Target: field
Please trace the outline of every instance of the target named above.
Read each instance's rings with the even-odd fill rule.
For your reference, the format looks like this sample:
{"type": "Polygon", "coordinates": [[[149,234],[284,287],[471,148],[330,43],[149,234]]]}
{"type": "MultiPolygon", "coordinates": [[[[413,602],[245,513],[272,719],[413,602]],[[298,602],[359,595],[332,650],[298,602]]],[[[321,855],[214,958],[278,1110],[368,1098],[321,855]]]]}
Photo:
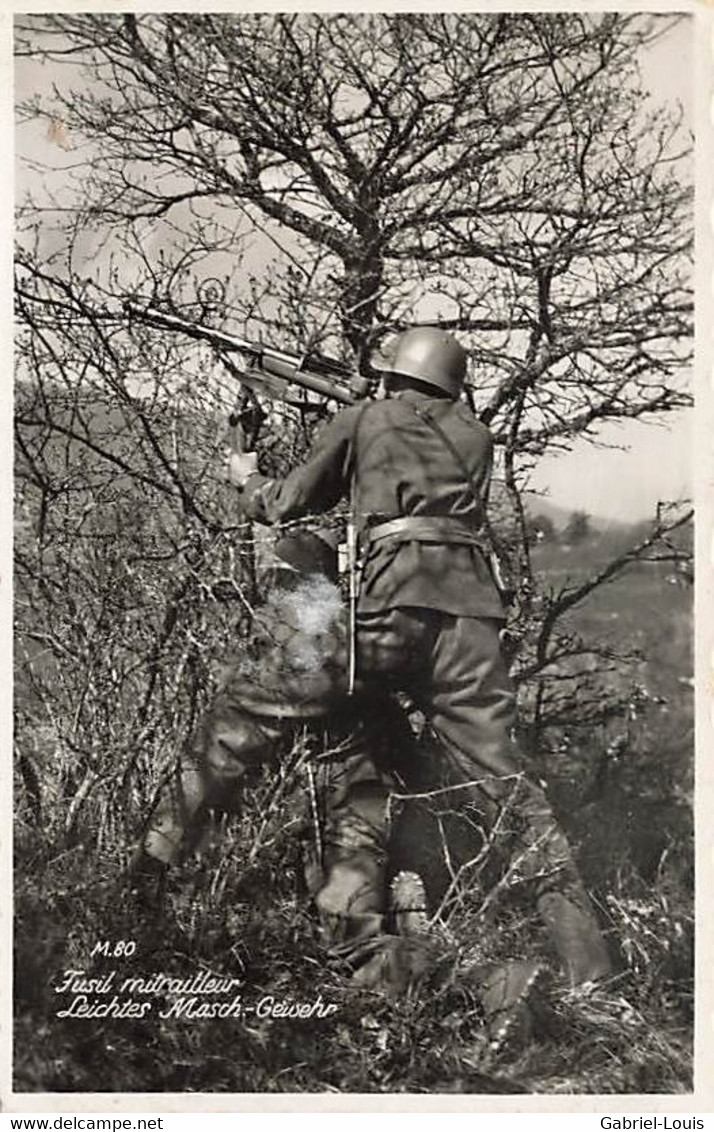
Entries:
{"type": "MultiPolygon", "coordinates": [[[[604,685],[618,695],[626,687],[632,691],[627,714],[597,734],[580,735],[572,728],[572,747],[583,746],[594,774],[590,787],[579,786],[601,809],[596,819],[579,832],[585,866],[591,853],[593,877],[617,867],[620,853],[646,877],[652,876],[669,841],[688,830],[693,787],[693,699],[692,586],[669,563],[628,566],[626,575],[597,589],[573,614],[574,627],[586,638],[631,655],[628,663],[620,667],[604,685]],[[609,744],[613,751],[609,762],[603,758],[609,744]]],[[[558,546],[543,548],[539,565],[554,588],[605,562],[618,543],[605,533],[594,544],[564,550],[558,546]]],[[[561,798],[563,818],[578,823],[572,812],[573,790],[566,774],[570,759],[564,759],[565,778],[561,782],[556,759],[549,769],[552,790],[561,798]]]]}
{"type": "MultiPolygon", "coordinates": [[[[17,735],[34,756],[18,773],[16,836],[15,1088],[27,1092],[262,1092],[677,1093],[691,1089],[693,912],[691,823],[692,741],[691,587],[670,565],[640,564],[597,591],[571,615],[574,631],[631,653],[630,662],[605,675],[597,693],[621,706],[596,727],[563,726],[537,770],[547,775],[552,800],[577,850],[618,966],[613,982],[590,993],[568,991],[554,971],[537,1002],[532,1031],[494,1054],[489,1048],[464,956],[532,955],[543,945],[535,924],[509,908],[451,949],[411,993],[392,997],[353,986],[337,962],[326,960],[314,919],[300,894],[288,810],[276,813],[266,835],[256,807],[222,824],[195,859],[172,878],[165,919],[138,909],[118,876],[127,859],[121,824],[99,828],[91,807],[69,837],[57,811],[34,821],[32,775],[40,765],[38,795],[49,783],[60,806],[58,782],[67,771],[38,762],[42,736],[17,735]],[[262,1003],[263,1016],[228,1018],[135,1017],[117,1018],[59,1016],[71,1000],[60,988],[69,969],[99,980],[115,970],[114,981],[160,973],[183,979],[205,971],[239,980],[243,1002],[262,1003]],[[283,1001],[315,1002],[317,996],[337,1008],[324,1018],[267,1017],[283,1001]],[[264,847],[250,854],[260,836],[264,847]]],[[[585,546],[545,542],[534,550],[537,568],[554,588],[578,576],[617,549],[603,532],[585,546]]],[[[29,690],[18,685],[15,697],[20,709],[29,690]]]]}

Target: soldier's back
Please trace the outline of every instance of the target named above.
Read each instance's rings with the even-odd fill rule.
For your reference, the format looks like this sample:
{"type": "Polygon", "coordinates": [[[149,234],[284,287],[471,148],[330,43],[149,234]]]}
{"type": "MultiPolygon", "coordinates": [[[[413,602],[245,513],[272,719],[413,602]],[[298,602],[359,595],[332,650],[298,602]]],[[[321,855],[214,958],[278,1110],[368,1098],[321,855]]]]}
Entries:
{"type": "MultiPolygon", "coordinates": [[[[463,404],[409,390],[367,407],[357,422],[355,440],[355,508],[366,543],[368,532],[387,520],[410,517],[460,520],[477,534],[483,522],[491,472],[493,445],[490,433],[463,404]]],[[[408,532],[398,540],[388,540],[368,548],[359,605],[364,612],[407,606],[436,609],[456,615],[503,618],[503,609],[483,554],[474,546],[450,544],[445,536],[430,542],[410,540],[408,532]]]]}

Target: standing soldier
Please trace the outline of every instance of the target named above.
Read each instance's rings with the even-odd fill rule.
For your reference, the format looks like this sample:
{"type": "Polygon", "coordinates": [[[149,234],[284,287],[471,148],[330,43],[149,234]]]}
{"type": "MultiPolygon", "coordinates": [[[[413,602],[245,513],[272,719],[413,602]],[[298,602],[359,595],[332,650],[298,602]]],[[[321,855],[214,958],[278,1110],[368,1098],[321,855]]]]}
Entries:
{"type": "MultiPolygon", "coordinates": [[[[514,872],[533,886],[536,906],[572,985],[598,980],[611,971],[606,948],[568,846],[542,790],[526,777],[523,760],[511,736],[517,719],[515,694],[501,653],[500,634],[505,621],[502,603],[480,544],[492,468],[493,444],[490,433],[459,400],[466,373],[466,353],[453,337],[436,329],[414,328],[399,337],[391,360],[381,362],[387,398],[347,408],[327,425],[307,460],[280,481],[258,475],[254,454],[230,457],[229,479],[240,490],[243,513],[260,523],[277,523],[327,511],[343,497],[350,497],[360,546],[359,583],[351,643],[357,686],[378,698],[404,692],[425,716],[435,740],[433,778],[463,813],[472,805],[493,824],[499,812],[515,816],[514,872]]],[[[384,862],[377,848],[370,854],[364,840],[350,858],[349,845],[343,846],[342,865],[316,899],[323,915],[345,916],[357,906],[378,923],[383,902],[384,862]]]]}

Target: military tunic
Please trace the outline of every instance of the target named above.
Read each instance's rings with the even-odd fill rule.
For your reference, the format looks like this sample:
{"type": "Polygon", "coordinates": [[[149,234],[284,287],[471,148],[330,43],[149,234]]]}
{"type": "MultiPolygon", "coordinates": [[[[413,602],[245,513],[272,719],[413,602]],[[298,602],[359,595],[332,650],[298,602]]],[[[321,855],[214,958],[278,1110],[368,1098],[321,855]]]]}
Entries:
{"type": "MultiPolygon", "coordinates": [[[[381,521],[404,516],[459,519],[478,532],[483,525],[492,470],[493,444],[489,430],[474,418],[465,405],[408,390],[387,400],[351,407],[338,414],[318,438],[309,459],[280,482],[253,475],[243,491],[242,506],[248,515],[258,521],[275,523],[327,511],[354,488],[354,515],[363,538],[381,521]],[[463,462],[462,467],[427,418],[433,418],[448,435],[463,462]]],[[[383,540],[369,548],[363,571],[359,597],[359,612],[368,613],[398,607],[435,609],[457,616],[503,619],[503,607],[484,555],[474,546],[383,540]]]]}

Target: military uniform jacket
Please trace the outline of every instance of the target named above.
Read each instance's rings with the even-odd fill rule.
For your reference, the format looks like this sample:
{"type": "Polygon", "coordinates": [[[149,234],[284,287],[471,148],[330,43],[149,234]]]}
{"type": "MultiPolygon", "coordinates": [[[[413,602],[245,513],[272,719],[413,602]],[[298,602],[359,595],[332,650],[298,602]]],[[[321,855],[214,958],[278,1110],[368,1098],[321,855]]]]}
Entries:
{"type": "Polygon", "coordinates": [[[383,400],[351,407],[338,414],[320,434],[307,460],[282,480],[271,480],[259,475],[250,476],[243,491],[243,506],[247,516],[261,522],[274,523],[326,512],[352,491],[361,544],[366,546],[358,609],[364,613],[405,606],[435,609],[456,615],[503,619],[503,607],[484,554],[475,546],[387,539],[368,544],[368,528],[401,516],[455,518],[478,530],[484,522],[492,465],[493,443],[490,433],[463,404],[409,390],[383,400]],[[441,433],[429,421],[436,420],[441,433]]]}

